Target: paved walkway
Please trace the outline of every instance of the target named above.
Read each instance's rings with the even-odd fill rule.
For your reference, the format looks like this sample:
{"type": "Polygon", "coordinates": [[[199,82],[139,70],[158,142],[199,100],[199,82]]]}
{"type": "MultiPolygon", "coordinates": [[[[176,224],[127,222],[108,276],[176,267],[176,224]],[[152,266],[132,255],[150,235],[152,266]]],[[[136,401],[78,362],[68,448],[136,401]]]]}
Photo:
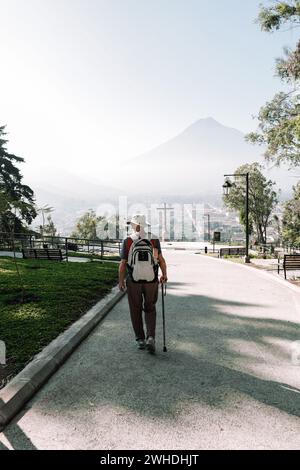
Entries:
{"type": "Polygon", "coordinates": [[[137,350],[133,343],[126,296],[115,308],[32,400],[21,414],[0,435],[0,448],[31,449],[186,449],[300,449],[300,366],[293,365],[291,359],[291,343],[300,339],[300,294],[260,271],[186,252],[166,250],[166,256],[169,266],[168,293],[166,299],[168,353],[162,353],[161,317],[160,301],[156,357],[137,350]]]}

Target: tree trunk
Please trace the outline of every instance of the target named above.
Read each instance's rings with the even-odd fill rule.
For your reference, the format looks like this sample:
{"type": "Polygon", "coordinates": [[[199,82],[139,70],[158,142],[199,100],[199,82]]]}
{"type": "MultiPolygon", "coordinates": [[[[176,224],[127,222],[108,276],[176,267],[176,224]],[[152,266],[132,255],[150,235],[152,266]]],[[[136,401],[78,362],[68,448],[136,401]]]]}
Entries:
{"type": "Polygon", "coordinates": [[[15,225],[15,219],[14,217],[13,226],[14,227],[10,227],[10,233],[12,246],[13,250],[13,254],[14,262],[17,274],[19,281],[19,285],[21,289],[21,303],[24,303],[25,297],[25,291],[22,278],[20,273],[19,268],[16,257],[16,249],[14,236],[15,230],[14,223],[15,225]]]}

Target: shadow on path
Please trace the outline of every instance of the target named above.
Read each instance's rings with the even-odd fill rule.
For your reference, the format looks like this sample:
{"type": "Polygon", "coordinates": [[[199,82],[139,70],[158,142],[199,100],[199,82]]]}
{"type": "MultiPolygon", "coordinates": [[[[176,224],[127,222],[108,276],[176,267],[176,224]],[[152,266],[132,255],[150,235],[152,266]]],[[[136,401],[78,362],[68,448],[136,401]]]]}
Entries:
{"type": "MultiPolygon", "coordinates": [[[[252,364],[267,366],[269,360],[274,361],[273,367],[285,365],[292,368],[288,353],[277,345],[276,340],[294,341],[300,338],[299,324],[272,319],[270,305],[226,301],[213,297],[193,295],[184,296],[172,294],[172,290],[179,283],[171,283],[166,301],[168,353],[162,353],[160,305],[158,305],[158,352],[154,357],[143,351],[137,351],[133,342],[126,298],[121,302],[105,321],[82,345],[40,393],[35,406],[41,411],[46,410],[67,418],[74,414],[84,421],[91,407],[113,406],[123,408],[143,416],[171,419],[188,404],[195,403],[219,409],[230,407],[235,394],[243,394],[263,404],[274,407],[293,416],[300,417],[300,390],[288,384],[257,377],[247,370],[252,364]],[[268,349],[266,358],[258,354],[257,345],[268,349]],[[232,342],[240,344],[239,348],[232,348],[232,342]],[[241,315],[246,310],[248,315],[241,315]]],[[[294,366],[296,375],[300,369],[294,366]]],[[[263,374],[268,375],[264,368],[263,374]]]]}
{"type": "MultiPolygon", "coordinates": [[[[24,410],[2,431],[3,434],[10,444],[14,450],[18,450],[16,449],[23,450],[36,450],[36,448],[32,442],[29,438],[19,426],[16,421],[21,419],[21,417],[27,412],[24,410]]],[[[10,450],[4,443],[0,441],[0,450],[10,450]]],[[[0,432],[0,440],[1,438],[1,430],[0,432]]]]}

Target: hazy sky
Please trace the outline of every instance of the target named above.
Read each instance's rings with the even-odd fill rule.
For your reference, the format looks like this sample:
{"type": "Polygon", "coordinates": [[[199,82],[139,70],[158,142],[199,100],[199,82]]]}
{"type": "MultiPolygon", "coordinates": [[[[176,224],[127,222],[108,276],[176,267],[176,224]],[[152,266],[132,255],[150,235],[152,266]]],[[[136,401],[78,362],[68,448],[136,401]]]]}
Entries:
{"type": "Polygon", "coordinates": [[[0,78],[0,124],[7,124],[10,142],[9,149],[26,158],[28,171],[37,164],[61,166],[77,173],[86,173],[90,168],[94,176],[119,160],[140,154],[174,136],[197,119],[212,116],[224,124],[246,131],[252,130],[254,126],[251,115],[256,114],[262,104],[281,88],[280,81],[274,77],[274,59],[281,55],[283,45],[293,45],[297,38],[297,32],[262,33],[255,21],[261,0],[0,0],[1,23],[0,40],[1,71],[0,78]]]}

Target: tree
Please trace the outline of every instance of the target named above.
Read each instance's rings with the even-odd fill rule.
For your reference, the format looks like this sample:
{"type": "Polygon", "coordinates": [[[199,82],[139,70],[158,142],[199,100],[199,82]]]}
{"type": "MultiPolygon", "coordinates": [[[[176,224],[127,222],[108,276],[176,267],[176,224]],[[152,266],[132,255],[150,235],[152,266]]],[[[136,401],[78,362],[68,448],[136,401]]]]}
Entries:
{"type": "Polygon", "coordinates": [[[32,190],[29,186],[22,184],[22,180],[23,178],[15,163],[19,163],[24,162],[24,159],[16,156],[7,152],[6,146],[7,140],[3,138],[6,134],[5,130],[5,126],[0,126],[0,181],[1,205],[0,231],[7,232],[11,230],[11,223],[13,219],[13,228],[14,232],[19,232],[24,229],[23,222],[30,224],[37,214],[34,205],[34,194],[32,190]],[[11,209],[15,206],[19,207],[17,214],[11,209]]]}
{"type": "MultiPolygon", "coordinates": [[[[258,163],[241,165],[235,172],[235,174],[244,174],[249,172],[249,219],[250,233],[255,232],[257,237],[257,241],[262,244],[266,244],[267,234],[267,230],[272,212],[278,201],[277,194],[273,188],[275,183],[265,178],[261,171],[263,167],[258,163]]],[[[235,176],[234,183],[228,196],[224,196],[224,204],[231,209],[238,211],[240,218],[240,223],[246,228],[245,206],[246,194],[246,183],[245,178],[235,176]]]]}
{"type": "MultiPolygon", "coordinates": [[[[258,116],[259,123],[258,132],[247,134],[246,139],[251,142],[267,147],[264,155],[267,161],[272,161],[278,166],[282,163],[286,163],[292,168],[300,165],[300,91],[299,87],[300,79],[300,41],[299,39],[296,49],[292,51],[288,49],[284,50],[285,57],[277,59],[277,76],[290,87],[288,91],[276,94],[274,98],[264,106],[261,109],[258,116]]],[[[271,7],[261,7],[260,13],[258,19],[262,30],[268,32],[279,30],[282,26],[287,24],[292,28],[300,25],[300,0],[290,0],[288,1],[278,1],[271,7]]]]}
{"type": "Polygon", "coordinates": [[[261,6],[259,15],[258,20],[261,25],[262,30],[268,32],[275,30],[279,30],[282,25],[287,24],[291,26],[296,26],[300,25],[300,1],[298,0],[279,1],[277,0],[273,6],[267,7],[261,6]]]}
{"type": "Polygon", "coordinates": [[[26,209],[27,203],[23,201],[17,201],[11,197],[4,194],[0,190],[0,225],[3,217],[5,217],[8,233],[8,238],[12,247],[14,263],[18,278],[21,295],[20,301],[22,304],[25,300],[25,288],[24,284],[19,268],[16,256],[15,231],[15,223],[19,215],[19,219],[26,209]]]}
{"type": "Polygon", "coordinates": [[[40,227],[42,232],[43,236],[48,236],[55,237],[57,233],[57,230],[52,219],[50,213],[47,218],[47,222],[49,222],[45,225],[40,227]]]}
{"type": "Polygon", "coordinates": [[[298,247],[300,246],[300,181],[293,189],[294,193],[293,198],[285,203],[284,208],[282,223],[283,227],[283,240],[287,243],[293,246],[298,247]]]}
{"type": "Polygon", "coordinates": [[[277,244],[281,244],[282,242],[282,222],[281,217],[280,217],[276,214],[274,214],[272,222],[273,229],[277,236],[276,235],[275,241],[277,244]]]}
{"type": "Polygon", "coordinates": [[[47,205],[42,206],[44,207],[40,207],[36,209],[38,213],[41,213],[42,215],[42,224],[40,227],[40,231],[42,235],[43,238],[45,234],[44,232],[45,222],[45,214],[49,214],[55,210],[51,207],[47,205]]]}
{"type": "Polygon", "coordinates": [[[5,212],[7,208],[7,203],[6,198],[4,192],[0,190],[0,221],[1,219],[1,218],[5,212]]]}
{"type": "Polygon", "coordinates": [[[94,210],[91,209],[78,219],[75,229],[71,235],[71,237],[88,239],[95,240],[98,238],[97,233],[97,228],[99,223],[105,218],[101,216],[97,216],[94,210]]]}
{"type": "Polygon", "coordinates": [[[7,152],[6,146],[7,140],[3,138],[6,135],[5,130],[5,126],[0,126],[0,231],[5,232],[12,248],[14,259],[14,263],[18,278],[21,295],[20,302],[25,302],[25,286],[19,268],[16,256],[15,236],[16,232],[27,231],[23,224],[24,222],[30,224],[37,214],[34,205],[34,194],[32,190],[29,186],[22,184],[22,176],[15,163],[19,163],[24,162],[24,159],[16,156],[7,152]]]}

